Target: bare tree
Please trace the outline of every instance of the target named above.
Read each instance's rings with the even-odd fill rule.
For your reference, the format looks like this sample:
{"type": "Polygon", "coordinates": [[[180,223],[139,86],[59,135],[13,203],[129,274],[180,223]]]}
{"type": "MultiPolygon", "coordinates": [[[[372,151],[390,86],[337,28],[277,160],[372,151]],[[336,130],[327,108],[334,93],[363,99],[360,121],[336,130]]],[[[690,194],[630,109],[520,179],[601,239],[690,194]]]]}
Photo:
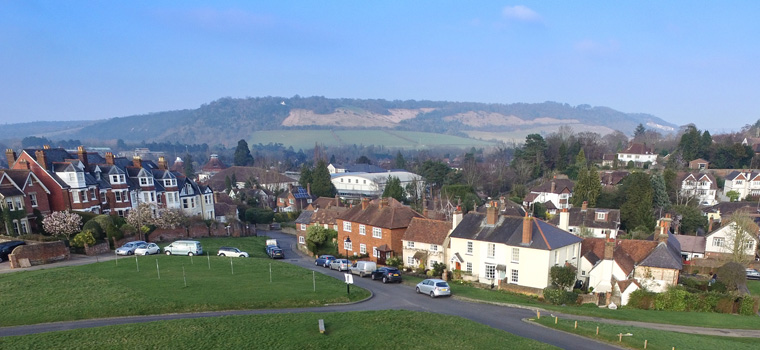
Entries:
{"type": "Polygon", "coordinates": [[[724,258],[730,262],[736,262],[745,265],[749,264],[753,259],[757,249],[757,244],[756,239],[758,232],[758,227],[749,216],[747,212],[743,211],[736,211],[729,219],[729,228],[727,231],[724,247],[725,253],[724,258]]]}

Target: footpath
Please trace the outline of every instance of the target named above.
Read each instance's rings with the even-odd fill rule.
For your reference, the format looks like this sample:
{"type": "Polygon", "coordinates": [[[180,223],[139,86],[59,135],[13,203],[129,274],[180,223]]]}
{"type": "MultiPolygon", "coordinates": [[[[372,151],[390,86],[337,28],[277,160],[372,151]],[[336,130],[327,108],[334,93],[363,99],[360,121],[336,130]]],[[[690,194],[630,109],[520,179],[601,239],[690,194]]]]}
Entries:
{"type": "MultiPolygon", "coordinates": [[[[80,254],[71,254],[69,260],[66,260],[49,264],[37,265],[25,268],[20,268],[12,269],[9,262],[0,263],[0,274],[7,273],[26,271],[55,268],[59,267],[84,265],[94,263],[113,260],[116,259],[116,255],[112,253],[106,253],[93,256],[88,256],[80,254]]],[[[119,259],[129,258],[127,257],[119,257],[119,259]]]]}

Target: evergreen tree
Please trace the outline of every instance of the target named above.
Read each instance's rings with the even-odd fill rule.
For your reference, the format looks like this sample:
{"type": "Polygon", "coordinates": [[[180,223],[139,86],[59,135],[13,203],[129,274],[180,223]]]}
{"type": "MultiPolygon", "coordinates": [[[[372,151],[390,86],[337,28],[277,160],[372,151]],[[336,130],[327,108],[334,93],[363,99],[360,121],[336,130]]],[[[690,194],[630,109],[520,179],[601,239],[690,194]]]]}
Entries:
{"type": "Polygon", "coordinates": [[[698,156],[706,160],[711,159],[709,154],[712,147],[713,141],[711,135],[707,129],[702,134],[699,147],[700,147],[700,153],[698,156]]]}
{"type": "Polygon", "coordinates": [[[334,154],[332,154],[330,158],[330,164],[334,164],[336,163],[336,159],[334,154]]]}
{"type": "Polygon", "coordinates": [[[558,152],[558,156],[556,164],[556,169],[559,171],[564,171],[567,167],[568,153],[568,149],[567,145],[563,142],[560,146],[558,152]]]}
{"type": "Polygon", "coordinates": [[[301,170],[299,180],[299,185],[302,187],[306,188],[308,184],[313,182],[313,173],[311,169],[305,164],[303,164],[301,170]]]}
{"type": "Polygon", "coordinates": [[[229,192],[232,188],[232,184],[231,179],[228,174],[225,178],[225,187],[227,192],[229,192]]]}
{"type": "Polygon", "coordinates": [[[406,161],[400,151],[398,151],[395,160],[395,164],[394,164],[396,169],[406,169],[406,161]]]}
{"type": "Polygon", "coordinates": [[[194,179],[195,175],[192,156],[188,153],[183,157],[184,169],[185,176],[190,179],[194,179]]]}
{"type": "Polygon", "coordinates": [[[681,151],[684,161],[688,162],[697,158],[697,157],[700,152],[700,147],[701,139],[700,134],[696,127],[692,125],[688,125],[686,132],[682,135],[678,146],[681,151]]]}
{"type": "Polygon", "coordinates": [[[636,128],[634,132],[634,139],[637,140],[645,135],[646,131],[646,128],[640,123],[636,128]]]}
{"type": "Polygon", "coordinates": [[[328,171],[326,162],[324,160],[320,160],[317,164],[312,174],[311,191],[314,196],[323,197],[334,197],[337,191],[334,185],[331,181],[331,177],[329,171],[328,171]]]}
{"type": "Polygon", "coordinates": [[[624,202],[620,209],[621,213],[622,229],[629,231],[636,229],[641,228],[651,231],[654,229],[655,221],[652,208],[653,198],[653,192],[649,175],[643,172],[634,172],[625,178],[624,183],[624,202]]]}
{"type": "Polygon", "coordinates": [[[356,159],[355,163],[358,164],[366,164],[371,165],[372,163],[370,159],[367,156],[363,155],[356,159]]]}
{"type": "Polygon", "coordinates": [[[253,156],[251,155],[249,147],[247,143],[244,139],[238,140],[238,144],[234,154],[234,166],[248,166],[253,165],[254,161],[253,156]]]}
{"type": "Polygon", "coordinates": [[[654,208],[666,209],[670,207],[670,202],[666,188],[665,180],[661,174],[651,175],[650,179],[653,192],[653,204],[654,208]]]}
{"type": "Polygon", "coordinates": [[[589,206],[595,207],[597,200],[601,193],[602,189],[600,177],[595,168],[589,169],[586,164],[585,152],[581,149],[576,157],[576,162],[574,166],[578,168],[578,173],[577,182],[573,190],[573,196],[571,199],[571,203],[575,206],[581,206],[584,201],[587,201],[589,206]]]}
{"type": "Polygon", "coordinates": [[[400,179],[397,177],[389,176],[384,190],[382,196],[384,198],[390,197],[395,199],[400,202],[405,202],[405,195],[404,190],[401,185],[400,179]]]}

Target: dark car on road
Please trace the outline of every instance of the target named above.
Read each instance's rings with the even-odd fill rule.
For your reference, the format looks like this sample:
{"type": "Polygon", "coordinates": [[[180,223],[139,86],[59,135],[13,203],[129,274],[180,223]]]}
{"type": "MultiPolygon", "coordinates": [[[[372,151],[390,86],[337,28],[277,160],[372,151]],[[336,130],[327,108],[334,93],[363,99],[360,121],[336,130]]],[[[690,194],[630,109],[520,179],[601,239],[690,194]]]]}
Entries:
{"type": "Polygon", "coordinates": [[[27,244],[23,241],[6,241],[8,242],[4,242],[0,243],[0,262],[6,261],[9,260],[9,256],[15,248],[21,245],[27,244]]]}
{"type": "Polygon", "coordinates": [[[381,267],[371,273],[371,280],[382,280],[383,283],[394,282],[402,283],[402,279],[400,271],[396,268],[392,267],[381,267]]]}
{"type": "Polygon", "coordinates": [[[329,267],[329,265],[332,261],[336,259],[334,256],[330,255],[320,255],[315,261],[315,265],[325,267],[329,267]]]}

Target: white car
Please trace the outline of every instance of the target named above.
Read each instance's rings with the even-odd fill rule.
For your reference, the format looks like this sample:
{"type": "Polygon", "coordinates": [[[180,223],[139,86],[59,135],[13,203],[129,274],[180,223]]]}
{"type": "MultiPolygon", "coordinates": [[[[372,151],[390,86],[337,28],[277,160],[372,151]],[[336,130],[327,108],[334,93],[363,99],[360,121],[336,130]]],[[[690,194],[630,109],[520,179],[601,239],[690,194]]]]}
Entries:
{"type": "Polygon", "coordinates": [[[234,247],[221,247],[218,251],[218,256],[243,257],[249,257],[249,254],[234,247]]]}
{"type": "Polygon", "coordinates": [[[143,241],[134,241],[126,243],[124,245],[120,247],[115,251],[117,255],[133,255],[138,247],[142,245],[147,245],[147,242],[143,241]]]}
{"type": "Polygon", "coordinates": [[[154,243],[147,243],[149,244],[144,244],[139,246],[134,252],[135,255],[145,255],[160,254],[160,249],[158,245],[154,243]]]}
{"type": "Polygon", "coordinates": [[[417,284],[416,288],[416,292],[419,293],[428,294],[432,298],[440,296],[446,296],[451,295],[450,287],[446,281],[439,279],[427,279],[417,284]]]}
{"type": "Polygon", "coordinates": [[[757,271],[757,270],[749,268],[747,268],[746,271],[746,278],[749,279],[756,280],[760,280],[760,272],[757,271]]]}

